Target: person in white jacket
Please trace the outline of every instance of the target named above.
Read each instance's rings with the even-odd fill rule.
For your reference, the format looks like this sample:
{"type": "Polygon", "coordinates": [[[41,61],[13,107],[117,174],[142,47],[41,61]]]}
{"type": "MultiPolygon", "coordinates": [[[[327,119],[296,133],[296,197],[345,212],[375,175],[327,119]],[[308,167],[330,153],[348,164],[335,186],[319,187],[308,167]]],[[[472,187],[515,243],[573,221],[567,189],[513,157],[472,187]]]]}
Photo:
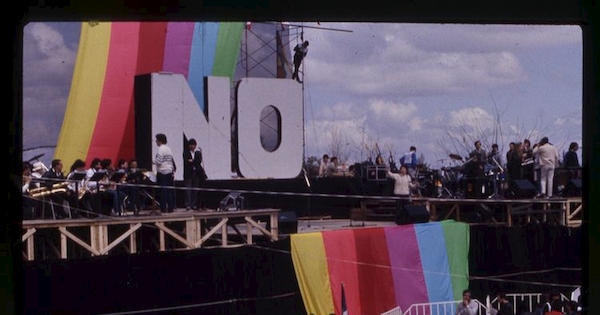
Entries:
{"type": "Polygon", "coordinates": [[[388,168],[387,177],[394,180],[394,195],[400,197],[397,201],[396,205],[396,209],[395,220],[396,224],[401,224],[405,221],[405,217],[404,206],[409,203],[410,191],[411,188],[415,187],[415,184],[413,184],[411,176],[407,172],[407,168],[405,165],[401,165],[398,173],[391,172],[388,168]]]}
{"type": "Polygon", "coordinates": [[[540,179],[539,177],[541,193],[538,197],[543,197],[550,198],[553,194],[553,185],[554,171],[559,162],[559,155],[556,149],[549,141],[547,137],[543,137],[533,148],[533,155],[537,157],[540,165],[540,179]]]}

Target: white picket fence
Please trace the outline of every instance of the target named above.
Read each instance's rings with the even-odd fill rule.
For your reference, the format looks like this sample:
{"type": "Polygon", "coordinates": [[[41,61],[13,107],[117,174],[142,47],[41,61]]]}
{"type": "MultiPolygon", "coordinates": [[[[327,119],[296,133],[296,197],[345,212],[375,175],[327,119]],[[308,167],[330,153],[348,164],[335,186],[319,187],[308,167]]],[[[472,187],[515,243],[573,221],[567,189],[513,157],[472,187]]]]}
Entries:
{"type": "MultiPolygon", "coordinates": [[[[417,303],[410,306],[406,311],[402,312],[400,306],[380,314],[383,315],[455,315],[457,305],[463,301],[459,300],[454,301],[450,301],[427,303],[417,303]]],[[[543,301],[544,295],[540,293],[520,293],[516,294],[506,294],[514,309],[515,315],[520,304],[524,302],[530,312],[534,310],[538,304],[543,301]]],[[[478,304],[478,314],[483,315],[490,314],[488,311],[488,306],[497,309],[499,308],[499,303],[496,298],[492,299],[488,295],[485,301],[490,301],[490,305],[485,305],[476,299],[472,299],[478,304]]],[[[563,301],[571,300],[562,294],[561,293],[560,298],[563,301]]]]}
{"type": "MultiPolygon", "coordinates": [[[[429,303],[417,303],[412,305],[405,311],[404,311],[403,315],[452,315],[456,314],[456,307],[463,300],[458,300],[454,301],[435,302],[429,303]]],[[[473,299],[478,305],[479,313],[477,314],[485,314],[486,309],[485,305],[484,305],[477,300],[473,299]]]]}

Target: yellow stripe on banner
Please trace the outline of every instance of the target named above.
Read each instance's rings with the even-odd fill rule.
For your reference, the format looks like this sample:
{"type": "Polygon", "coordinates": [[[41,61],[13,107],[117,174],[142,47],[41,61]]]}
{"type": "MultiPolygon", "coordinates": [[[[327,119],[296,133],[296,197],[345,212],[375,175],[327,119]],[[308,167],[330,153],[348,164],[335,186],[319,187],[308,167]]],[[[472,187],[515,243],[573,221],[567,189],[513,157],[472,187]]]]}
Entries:
{"type": "Polygon", "coordinates": [[[295,272],[306,310],[307,314],[332,314],[335,312],[329,278],[327,258],[321,232],[311,233],[291,234],[291,254],[295,272]]]}
{"type": "Polygon", "coordinates": [[[67,105],[55,153],[55,158],[61,159],[67,170],[76,159],[86,160],[87,154],[95,126],[102,95],[109,49],[111,26],[111,22],[82,23],[80,41],[67,105]]]}

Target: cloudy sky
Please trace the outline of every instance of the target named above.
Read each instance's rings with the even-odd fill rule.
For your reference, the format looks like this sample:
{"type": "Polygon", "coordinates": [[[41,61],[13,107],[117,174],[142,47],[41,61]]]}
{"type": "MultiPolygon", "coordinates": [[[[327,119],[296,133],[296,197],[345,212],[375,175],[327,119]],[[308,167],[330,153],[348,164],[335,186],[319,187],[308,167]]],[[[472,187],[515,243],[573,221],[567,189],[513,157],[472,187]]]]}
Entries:
{"type": "MultiPolygon", "coordinates": [[[[386,158],[392,153],[396,161],[413,144],[426,163],[437,167],[457,163],[447,157],[451,153],[466,156],[473,147],[473,141],[480,139],[487,150],[493,143],[498,143],[502,152],[506,152],[509,142],[530,138],[533,144],[545,135],[562,151],[566,151],[570,142],[577,142],[586,150],[582,140],[582,32],[578,26],[421,24],[341,23],[304,23],[303,38],[310,41],[309,51],[304,63],[304,94],[305,100],[306,156],[319,156],[330,151],[332,143],[342,143],[341,149],[351,163],[368,158],[375,142],[386,158]]],[[[56,145],[67,101],[80,31],[80,23],[30,23],[24,29],[23,48],[23,137],[24,159],[56,145]]],[[[53,158],[49,152],[44,163],[53,158]]]]}

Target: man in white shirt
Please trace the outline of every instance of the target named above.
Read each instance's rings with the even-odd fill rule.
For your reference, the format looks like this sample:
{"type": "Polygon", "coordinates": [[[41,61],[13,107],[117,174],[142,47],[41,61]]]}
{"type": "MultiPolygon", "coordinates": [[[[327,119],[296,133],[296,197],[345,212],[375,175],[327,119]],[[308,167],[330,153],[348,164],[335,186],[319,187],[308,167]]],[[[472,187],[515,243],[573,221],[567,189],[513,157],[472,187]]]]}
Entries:
{"type": "Polygon", "coordinates": [[[559,155],[556,149],[549,141],[547,137],[543,137],[537,145],[533,149],[533,155],[538,157],[540,168],[540,179],[541,197],[551,198],[553,194],[553,185],[554,171],[559,162],[559,155]]]}
{"type": "Polygon", "coordinates": [[[410,191],[411,187],[412,188],[416,186],[412,183],[412,178],[407,172],[407,168],[404,164],[399,168],[399,173],[393,173],[388,169],[387,173],[387,177],[394,180],[394,195],[402,198],[397,200],[396,205],[395,221],[397,225],[404,223],[406,218],[404,210],[404,206],[409,203],[410,191]]]}
{"type": "Polygon", "coordinates": [[[326,176],[327,168],[327,167],[329,163],[329,156],[326,154],[324,154],[321,161],[319,168],[319,170],[318,177],[322,177],[326,176]]]}
{"type": "Polygon", "coordinates": [[[167,139],[165,134],[160,133],[155,136],[158,147],[158,150],[155,156],[154,163],[156,165],[157,175],[157,185],[160,186],[160,197],[161,195],[160,204],[161,212],[164,213],[168,212],[170,213],[174,212],[175,206],[175,192],[172,188],[168,188],[174,186],[174,174],[176,170],[176,166],[174,160],[171,149],[167,145],[167,139]]]}
{"type": "Polygon", "coordinates": [[[468,290],[464,290],[463,293],[463,298],[462,302],[458,304],[456,311],[456,315],[476,315],[478,310],[478,306],[477,302],[471,299],[471,292],[468,290]]]}

